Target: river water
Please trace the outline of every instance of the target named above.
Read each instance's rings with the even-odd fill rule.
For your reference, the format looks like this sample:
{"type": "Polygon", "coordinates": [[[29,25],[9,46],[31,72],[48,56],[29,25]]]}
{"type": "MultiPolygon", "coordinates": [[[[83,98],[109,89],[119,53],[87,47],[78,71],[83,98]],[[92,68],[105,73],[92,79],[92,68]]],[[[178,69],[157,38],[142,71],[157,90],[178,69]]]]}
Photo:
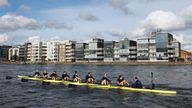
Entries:
{"type": "Polygon", "coordinates": [[[176,65],[172,66],[164,65],[136,65],[132,66],[124,65],[67,65],[56,65],[51,64],[47,65],[0,65],[0,108],[192,108],[192,65],[176,65]],[[42,83],[33,81],[23,82],[16,78],[17,75],[32,75],[37,68],[39,71],[48,70],[51,74],[55,69],[60,76],[64,70],[68,71],[71,76],[75,70],[79,71],[80,77],[84,78],[87,72],[91,71],[95,77],[95,78],[99,80],[105,72],[108,73],[108,76],[114,83],[118,75],[121,74],[125,77],[125,79],[131,82],[136,75],[141,80],[144,85],[150,85],[151,78],[150,77],[150,72],[154,72],[154,80],[157,89],[176,90],[177,94],[173,96],[162,95],[150,93],[144,93],[130,92],[118,90],[112,90],[92,89],[84,87],[74,87],[70,88],[60,84],[42,85],[42,83]],[[6,79],[5,76],[12,76],[12,79],[6,79]]]}

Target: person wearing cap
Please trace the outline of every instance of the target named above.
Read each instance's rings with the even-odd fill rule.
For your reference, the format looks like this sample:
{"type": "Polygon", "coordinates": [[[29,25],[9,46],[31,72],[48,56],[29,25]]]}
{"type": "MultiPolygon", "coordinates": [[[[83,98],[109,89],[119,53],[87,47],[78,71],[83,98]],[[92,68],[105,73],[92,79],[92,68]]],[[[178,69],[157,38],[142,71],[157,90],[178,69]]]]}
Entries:
{"type": "Polygon", "coordinates": [[[58,78],[58,74],[57,76],[56,71],[55,71],[50,75],[51,79],[56,80],[58,78]]]}
{"type": "Polygon", "coordinates": [[[79,76],[77,71],[76,70],[73,76],[73,81],[76,82],[80,82],[81,78],[79,76]]]}
{"type": "Polygon", "coordinates": [[[120,86],[129,86],[129,83],[124,79],[125,78],[121,75],[120,74],[117,80],[117,85],[120,86]]]}
{"type": "Polygon", "coordinates": [[[62,79],[65,81],[69,81],[70,76],[67,74],[67,71],[64,71],[62,75],[62,79]]]}
{"type": "Polygon", "coordinates": [[[42,77],[41,76],[41,75],[38,70],[36,70],[33,76],[33,77],[38,78],[42,77]]]}
{"type": "Polygon", "coordinates": [[[89,73],[86,75],[86,82],[89,83],[95,83],[96,82],[94,77],[93,77],[91,72],[87,72],[89,73]]]}
{"type": "Polygon", "coordinates": [[[142,82],[137,78],[139,77],[135,77],[134,79],[134,83],[132,85],[133,88],[142,88],[142,82]]]}
{"type": "Polygon", "coordinates": [[[44,79],[48,79],[49,77],[49,75],[46,69],[43,73],[43,77],[44,79]]]}
{"type": "Polygon", "coordinates": [[[101,85],[109,85],[110,81],[107,77],[107,74],[105,73],[102,78],[101,81],[101,85]]]}

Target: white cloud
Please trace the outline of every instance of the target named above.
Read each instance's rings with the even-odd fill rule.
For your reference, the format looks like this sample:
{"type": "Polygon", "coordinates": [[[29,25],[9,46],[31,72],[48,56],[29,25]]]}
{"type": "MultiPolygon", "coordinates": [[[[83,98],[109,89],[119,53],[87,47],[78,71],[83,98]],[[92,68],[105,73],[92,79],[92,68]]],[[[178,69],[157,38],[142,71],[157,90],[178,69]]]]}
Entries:
{"type": "Polygon", "coordinates": [[[138,35],[144,35],[144,34],[156,29],[160,29],[168,31],[174,31],[183,30],[187,30],[191,28],[192,28],[192,6],[191,6],[187,8],[180,14],[178,14],[178,15],[172,12],[163,11],[159,10],[151,12],[147,17],[138,24],[137,28],[133,31],[133,35],[137,36],[138,35]]]}
{"type": "Polygon", "coordinates": [[[6,6],[10,5],[9,4],[8,0],[0,0],[0,7],[6,6]]]}
{"type": "Polygon", "coordinates": [[[27,12],[31,11],[31,7],[23,4],[21,6],[20,4],[19,11],[25,12],[27,12]]]}
{"type": "Polygon", "coordinates": [[[9,38],[7,34],[0,34],[0,44],[3,44],[8,42],[9,40],[9,38]]]}
{"type": "Polygon", "coordinates": [[[59,29],[63,29],[72,30],[73,27],[68,25],[67,24],[63,22],[55,21],[51,20],[53,21],[48,21],[44,24],[46,28],[52,28],[59,29]]]}
{"type": "Polygon", "coordinates": [[[25,41],[28,42],[39,42],[40,41],[40,37],[38,36],[32,36],[28,37],[29,38],[25,41]]]}
{"type": "Polygon", "coordinates": [[[41,27],[41,26],[36,20],[22,16],[13,15],[7,14],[8,15],[4,15],[0,17],[0,32],[4,32],[13,31],[20,29],[37,29],[41,27]]]}
{"type": "Polygon", "coordinates": [[[95,21],[99,19],[95,16],[89,11],[81,11],[79,14],[80,19],[87,21],[95,21]]]}
{"type": "Polygon", "coordinates": [[[126,36],[127,35],[123,30],[116,28],[113,29],[108,33],[112,36],[122,38],[126,36]]]}
{"type": "Polygon", "coordinates": [[[45,29],[49,28],[58,29],[62,29],[71,30],[72,28],[73,27],[69,26],[66,24],[62,22],[54,21],[49,21],[45,23],[41,23],[34,19],[25,17],[23,16],[14,15],[10,14],[7,14],[0,17],[0,32],[7,32],[14,31],[22,29],[29,30],[35,30],[44,28],[45,29]]]}
{"type": "Polygon", "coordinates": [[[127,6],[130,0],[108,0],[109,5],[115,9],[119,9],[121,11],[126,15],[130,14],[134,14],[133,13],[127,6]]]}

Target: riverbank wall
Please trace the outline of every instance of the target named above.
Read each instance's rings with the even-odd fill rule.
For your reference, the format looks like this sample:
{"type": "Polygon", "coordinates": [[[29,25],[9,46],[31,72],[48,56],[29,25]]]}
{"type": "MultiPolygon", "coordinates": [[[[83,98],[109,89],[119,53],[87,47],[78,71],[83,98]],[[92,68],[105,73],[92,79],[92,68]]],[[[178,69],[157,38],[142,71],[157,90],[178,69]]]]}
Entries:
{"type": "Polygon", "coordinates": [[[24,64],[22,65],[27,64],[46,64],[44,65],[48,64],[52,64],[65,65],[192,65],[192,62],[44,62],[40,63],[26,62],[16,62],[2,61],[4,62],[0,62],[0,64],[22,64],[20,65],[24,64]]]}

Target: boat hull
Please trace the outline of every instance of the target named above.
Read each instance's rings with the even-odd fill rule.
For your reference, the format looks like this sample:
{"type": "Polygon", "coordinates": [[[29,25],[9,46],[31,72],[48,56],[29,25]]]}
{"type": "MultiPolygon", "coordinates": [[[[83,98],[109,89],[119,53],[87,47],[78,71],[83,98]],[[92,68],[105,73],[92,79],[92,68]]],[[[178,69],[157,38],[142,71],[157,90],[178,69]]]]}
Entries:
{"type": "Polygon", "coordinates": [[[91,88],[106,89],[118,89],[127,91],[140,92],[147,92],[151,93],[166,94],[176,94],[176,91],[166,90],[160,90],[152,89],[138,88],[126,87],[111,85],[107,85],[93,84],[87,83],[77,82],[73,82],[61,80],[53,80],[40,78],[36,78],[27,76],[18,76],[18,78],[22,79],[26,79],[35,81],[39,81],[53,83],[61,83],[65,85],[69,85],[69,84],[73,85],[82,86],[87,86],[91,88]]]}

